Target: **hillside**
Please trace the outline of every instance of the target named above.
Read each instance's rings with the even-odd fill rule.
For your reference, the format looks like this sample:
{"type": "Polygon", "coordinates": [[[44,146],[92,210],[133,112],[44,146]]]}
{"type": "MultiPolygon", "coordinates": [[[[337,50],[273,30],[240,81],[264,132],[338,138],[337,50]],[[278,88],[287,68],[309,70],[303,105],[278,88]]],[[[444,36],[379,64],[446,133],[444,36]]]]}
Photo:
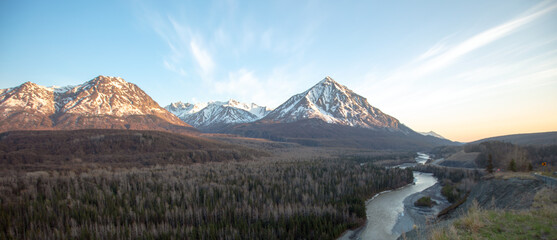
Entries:
{"type": "Polygon", "coordinates": [[[399,132],[379,131],[363,128],[346,126],[335,124],[329,124],[317,119],[300,120],[294,123],[278,123],[259,121],[254,123],[240,124],[233,127],[229,132],[248,137],[261,138],[284,142],[293,142],[308,146],[331,147],[361,148],[374,149],[409,150],[416,150],[427,149],[436,144],[440,145],[447,144],[448,141],[444,141],[430,136],[424,136],[417,134],[404,134],[399,132]]]}
{"type": "Polygon", "coordinates": [[[16,169],[67,169],[87,167],[94,163],[113,167],[146,166],[158,164],[185,164],[205,162],[251,159],[256,156],[262,156],[266,153],[235,145],[220,142],[199,137],[181,135],[157,131],[90,129],[86,130],[36,131],[15,131],[0,133],[0,165],[5,169],[9,168],[16,169]]]}
{"type": "Polygon", "coordinates": [[[554,239],[557,235],[557,227],[548,223],[555,220],[557,216],[557,191],[542,180],[527,173],[513,174],[500,174],[488,175],[474,186],[463,203],[438,219],[435,223],[423,228],[413,230],[398,239],[454,239],[458,238],[465,239],[554,239]]]}
{"type": "Polygon", "coordinates": [[[482,142],[495,141],[507,142],[519,145],[557,145],[557,132],[543,132],[539,133],[518,134],[499,136],[487,138],[471,142],[471,144],[477,144],[482,142]]]}

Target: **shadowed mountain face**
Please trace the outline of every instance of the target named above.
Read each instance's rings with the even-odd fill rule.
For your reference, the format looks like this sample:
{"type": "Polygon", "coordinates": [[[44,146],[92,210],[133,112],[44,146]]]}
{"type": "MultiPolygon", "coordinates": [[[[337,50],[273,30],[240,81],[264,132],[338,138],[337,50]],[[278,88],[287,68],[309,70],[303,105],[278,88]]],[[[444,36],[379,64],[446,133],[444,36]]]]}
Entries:
{"type": "Polygon", "coordinates": [[[151,129],[195,133],[195,129],[161,107],[149,96],[135,84],[129,83],[120,78],[99,76],[94,79],[75,87],[49,88],[28,82],[14,88],[0,90],[0,131],[23,129],[74,129],[95,128],[118,129],[151,129]]]}
{"type": "Polygon", "coordinates": [[[273,140],[297,142],[305,145],[318,146],[330,146],[381,149],[403,149],[414,150],[425,149],[439,145],[455,144],[450,141],[429,136],[424,136],[403,125],[395,118],[386,114],[369,104],[367,100],[344,86],[339,84],[329,77],[327,77],[311,88],[304,92],[293,96],[262,119],[252,123],[239,124],[225,131],[245,136],[265,138],[273,140]]]}

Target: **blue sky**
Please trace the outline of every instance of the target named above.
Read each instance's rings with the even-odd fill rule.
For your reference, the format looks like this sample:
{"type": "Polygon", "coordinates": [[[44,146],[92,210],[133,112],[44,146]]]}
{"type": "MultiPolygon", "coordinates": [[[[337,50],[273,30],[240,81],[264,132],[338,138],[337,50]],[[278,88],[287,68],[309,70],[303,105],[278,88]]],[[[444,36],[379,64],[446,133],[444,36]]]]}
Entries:
{"type": "Polygon", "coordinates": [[[291,96],[307,89],[328,75],[366,98],[372,104],[419,132],[433,130],[453,140],[467,141],[489,136],[524,132],[557,131],[557,2],[553,1],[372,1],[40,1],[17,1],[5,0],[0,2],[0,88],[14,87],[28,80],[46,86],[79,84],[100,75],[119,76],[138,85],[163,106],[176,101],[198,102],[233,99],[276,107],[291,96]]]}

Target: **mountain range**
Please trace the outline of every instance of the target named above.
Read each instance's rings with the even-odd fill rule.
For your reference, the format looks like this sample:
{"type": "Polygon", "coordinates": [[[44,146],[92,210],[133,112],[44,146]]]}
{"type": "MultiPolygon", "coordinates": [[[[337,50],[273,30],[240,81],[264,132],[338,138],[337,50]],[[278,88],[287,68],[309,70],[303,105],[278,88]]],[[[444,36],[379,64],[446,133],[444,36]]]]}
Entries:
{"type": "Polygon", "coordinates": [[[249,104],[242,103],[232,99],[226,102],[222,102],[218,101],[198,104],[194,104],[178,102],[166,106],[165,109],[179,117],[183,121],[201,130],[211,132],[216,132],[234,124],[252,122],[262,118],[267,115],[271,110],[266,107],[257,105],[253,103],[249,104]]]}
{"type": "Polygon", "coordinates": [[[23,129],[23,130],[38,129],[81,129],[90,128],[113,129],[143,129],[168,130],[186,133],[197,133],[196,129],[182,121],[177,117],[158,105],[155,101],[136,85],[115,77],[99,76],[78,86],[58,87],[45,87],[29,82],[16,87],[0,90],[0,131],[23,129]]]}
{"type": "Polygon", "coordinates": [[[99,76],[78,86],[58,87],[45,87],[28,82],[17,87],[0,90],[0,131],[20,129],[85,129],[90,128],[113,129],[147,129],[173,131],[190,134],[197,133],[198,129],[204,132],[224,133],[282,141],[296,142],[305,145],[392,149],[417,149],[453,143],[439,136],[425,136],[414,131],[395,118],[372,106],[366,99],[329,77],[325,78],[304,92],[295,95],[273,110],[253,103],[245,104],[234,100],[196,104],[177,102],[162,108],[140,88],[117,77],[99,76]]]}

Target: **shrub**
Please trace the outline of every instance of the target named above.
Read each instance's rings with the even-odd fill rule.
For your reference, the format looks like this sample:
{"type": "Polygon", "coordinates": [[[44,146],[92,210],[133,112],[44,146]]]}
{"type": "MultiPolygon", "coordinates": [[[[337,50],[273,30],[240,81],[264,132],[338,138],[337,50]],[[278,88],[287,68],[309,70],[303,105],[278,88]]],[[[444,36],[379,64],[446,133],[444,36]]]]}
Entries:
{"type": "Polygon", "coordinates": [[[436,202],[431,200],[431,197],[427,196],[425,196],[417,200],[414,204],[415,206],[422,207],[431,207],[436,204],[437,204],[436,202]]]}

